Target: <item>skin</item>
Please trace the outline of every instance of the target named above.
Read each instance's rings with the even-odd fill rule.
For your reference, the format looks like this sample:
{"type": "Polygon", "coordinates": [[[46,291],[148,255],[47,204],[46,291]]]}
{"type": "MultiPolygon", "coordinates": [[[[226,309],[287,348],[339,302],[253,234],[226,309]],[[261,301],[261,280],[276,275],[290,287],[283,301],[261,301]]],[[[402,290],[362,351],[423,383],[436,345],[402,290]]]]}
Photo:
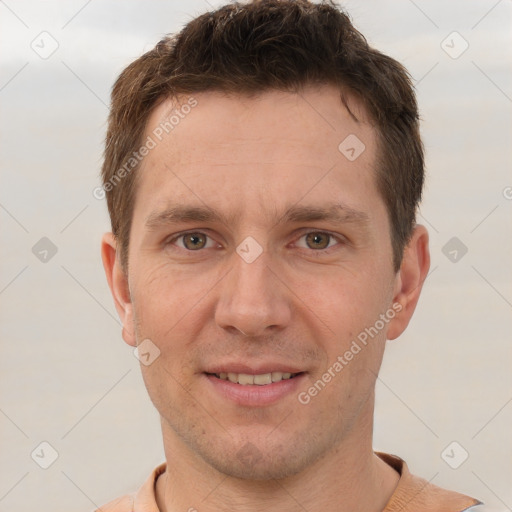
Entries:
{"type": "MultiPolygon", "coordinates": [[[[348,106],[360,121],[355,122],[341,102],[338,91],[329,85],[306,89],[299,94],[271,91],[252,98],[209,92],[196,94],[197,106],[148,154],[139,175],[131,230],[127,272],[122,268],[114,236],[107,232],[102,241],[102,256],[107,277],[123,327],[123,339],[133,347],[148,338],[160,349],[160,356],[150,366],[140,365],[148,392],[161,417],[167,472],[157,480],[156,492],[159,509],[169,512],[195,508],[201,512],[241,510],[294,511],[301,506],[310,511],[382,511],[394,490],[400,476],[371,451],[375,384],[387,339],[397,338],[406,328],[416,306],[429,266],[428,235],[425,227],[417,225],[398,273],[393,270],[389,218],[375,183],[376,136],[361,107],[353,98],[348,106]],[[218,393],[204,372],[216,365],[241,362],[253,365],[285,363],[303,372],[299,388],[266,406],[240,405],[218,393]],[[297,400],[298,391],[307,391],[366,328],[396,304],[402,309],[306,406],[297,400]],[[220,214],[225,220],[171,220],[161,212],[176,205],[206,207],[220,214]],[[339,219],[286,219],[285,212],[291,207],[325,208],[332,205],[343,205],[339,219]],[[353,133],[365,144],[365,151],[352,163],[338,149],[339,143],[353,133]],[[248,264],[235,249],[250,235],[263,250],[257,259],[248,264]],[[184,232],[197,234],[193,244],[178,236],[184,232]]],[[[175,103],[169,99],[157,106],[150,117],[146,135],[151,134],[175,103]]]]}

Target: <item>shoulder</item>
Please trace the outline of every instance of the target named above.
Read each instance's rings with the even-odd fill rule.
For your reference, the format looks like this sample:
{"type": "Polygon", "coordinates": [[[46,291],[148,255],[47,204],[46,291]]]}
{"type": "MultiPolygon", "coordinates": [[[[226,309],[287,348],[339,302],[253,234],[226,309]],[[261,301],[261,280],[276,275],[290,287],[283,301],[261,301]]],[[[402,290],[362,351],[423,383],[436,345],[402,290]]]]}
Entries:
{"type": "Polygon", "coordinates": [[[166,469],[166,463],[162,463],[152,471],[138,491],[130,494],[125,495],[102,506],[93,512],[158,512],[158,507],[156,503],[155,488],[156,481],[160,475],[164,473],[166,469]]]}
{"type": "Polygon", "coordinates": [[[376,452],[378,456],[396,470],[400,476],[399,482],[384,511],[386,512],[487,512],[486,510],[479,507],[480,501],[469,496],[445,489],[436,486],[422,478],[411,474],[404,460],[396,456],[379,452],[376,452]]]}
{"type": "Polygon", "coordinates": [[[108,503],[95,510],[94,512],[133,512],[133,508],[135,496],[134,494],[127,494],[108,503]]]}

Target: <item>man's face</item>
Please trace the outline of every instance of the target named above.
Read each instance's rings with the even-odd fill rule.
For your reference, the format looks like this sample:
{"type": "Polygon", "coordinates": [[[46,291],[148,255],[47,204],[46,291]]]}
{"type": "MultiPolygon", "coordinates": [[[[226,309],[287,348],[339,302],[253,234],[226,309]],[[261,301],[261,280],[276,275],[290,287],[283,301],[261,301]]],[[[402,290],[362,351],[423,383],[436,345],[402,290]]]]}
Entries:
{"type": "MultiPolygon", "coordinates": [[[[148,338],[161,352],[151,365],[141,367],[149,395],[160,413],[166,441],[226,474],[248,478],[278,478],[297,473],[349,439],[356,444],[371,431],[374,383],[381,361],[398,277],[393,270],[389,220],[385,205],[375,185],[376,134],[367,122],[355,122],[342,104],[337,89],[323,86],[300,94],[267,92],[256,98],[230,97],[214,92],[195,94],[197,105],[160,141],[153,135],[174,105],[169,99],[153,111],[146,132],[158,143],[147,156],[139,177],[130,238],[128,281],[133,315],[125,321],[125,340],[134,335],[137,345],[148,338]],[[341,152],[337,147],[350,135],[341,152]],[[367,344],[360,341],[367,332],[367,344]]],[[[351,104],[359,119],[365,116],[354,100],[351,104]]]]}

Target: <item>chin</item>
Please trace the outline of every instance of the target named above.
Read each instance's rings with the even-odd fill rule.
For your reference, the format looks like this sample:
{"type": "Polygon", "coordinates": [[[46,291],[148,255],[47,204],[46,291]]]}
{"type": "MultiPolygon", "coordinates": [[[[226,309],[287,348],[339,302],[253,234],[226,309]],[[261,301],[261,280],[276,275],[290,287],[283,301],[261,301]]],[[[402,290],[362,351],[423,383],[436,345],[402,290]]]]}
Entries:
{"type": "Polygon", "coordinates": [[[259,424],[254,420],[250,425],[232,425],[220,428],[218,423],[197,416],[191,412],[199,413],[197,403],[192,401],[180,408],[186,414],[178,414],[168,408],[164,417],[163,428],[167,434],[169,453],[189,453],[195,460],[194,466],[200,468],[204,463],[215,472],[241,480],[264,481],[284,479],[304,472],[331,453],[342,437],[344,429],[342,425],[331,422],[320,423],[317,416],[309,421],[293,421],[283,422],[279,425],[259,424]]]}
{"type": "Polygon", "coordinates": [[[229,458],[224,455],[221,459],[215,457],[211,457],[207,461],[212,467],[221,473],[231,477],[243,480],[260,481],[266,481],[286,478],[298,474],[308,466],[307,460],[301,460],[303,456],[298,457],[297,454],[293,457],[262,453],[256,446],[251,443],[246,443],[234,456],[229,458]]]}
{"type": "Polygon", "coordinates": [[[304,471],[325,454],[322,446],[316,446],[302,437],[302,441],[291,436],[283,443],[280,439],[281,444],[269,442],[265,435],[263,439],[243,440],[239,439],[236,441],[232,438],[223,440],[225,444],[217,443],[194,447],[196,454],[211,467],[218,472],[231,477],[243,480],[264,481],[284,479],[298,474],[304,471]]]}

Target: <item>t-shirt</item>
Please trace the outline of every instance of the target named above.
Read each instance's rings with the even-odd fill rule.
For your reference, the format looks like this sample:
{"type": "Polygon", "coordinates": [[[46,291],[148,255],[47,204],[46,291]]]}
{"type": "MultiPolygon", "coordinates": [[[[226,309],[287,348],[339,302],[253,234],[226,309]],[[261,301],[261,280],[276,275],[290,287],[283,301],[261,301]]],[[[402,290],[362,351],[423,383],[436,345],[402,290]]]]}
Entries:
{"type": "MultiPolygon", "coordinates": [[[[460,512],[465,511],[474,506],[481,504],[478,500],[462,494],[443,489],[430,483],[424,479],[413,475],[408,471],[407,463],[397,456],[376,452],[379,457],[398,472],[400,476],[398,484],[383,512],[460,512]]],[[[135,493],[124,496],[101,507],[101,512],[160,512],[156,504],[155,491],[156,480],[166,470],[166,464],[164,463],[154,469],[140,489],[135,493]]],[[[476,507],[473,512],[478,512],[480,507],[476,507]]]]}

